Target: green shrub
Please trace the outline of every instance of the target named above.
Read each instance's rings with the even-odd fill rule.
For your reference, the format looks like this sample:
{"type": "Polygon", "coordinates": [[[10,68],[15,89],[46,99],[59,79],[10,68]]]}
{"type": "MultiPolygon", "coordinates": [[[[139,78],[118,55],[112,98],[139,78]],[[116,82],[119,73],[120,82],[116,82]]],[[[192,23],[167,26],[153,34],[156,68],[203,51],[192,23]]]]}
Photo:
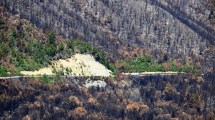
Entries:
{"type": "Polygon", "coordinates": [[[67,48],[72,49],[73,52],[74,50],[74,40],[70,39],[68,39],[67,42],[67,48]]]}
{"type": "Polygon", "coordinates": [[[151,65],[150,64],[149,70],[150,72],[154,72],[159,71],[164,72],[165,70],[164,66],[161,64],[155,63],[151,65]]]}
{"type": "Polygon", "coordinates": [[[192,66],[190,66],[186,65],[181,67],[180,66],[179,71],[186,72],[194,72],[196,68],[192,66]]]}
{"type": "Polygon", "coordinates": [[[170,71],[179,71],[177,67],[176,66],[173,61],[169,61],[168,63],[169,65],[170,71]]]}
{"type": "Polygon", "coordinates": [[[5,43],[0,43],[0,58],[3,56],[4,57],[8,55],[9,51],[9,49],[3,44],[5,43]]]}
{"type": "Polygon", "coordinates": [[[9,47],[12,48],[15,46],[15,40],[17,35],[16,30],[14,30],[14,29],[10,31],[9,34],[9,38],[10,42],[9,43],[9,47]]]}
{"type": "Polygon", "coordinates": [[[55,81],[60,82],[64,81],[63,80],[62,76],[64,76],[64,71],[63,70],[61,71],[57,71],[55,74],[55,81]]]}
{"type": "Polygon", "coordinates": [[[1,77],[5,77],[9,76],[8,70],[6,69],[7,68],[1,65],[0,66],[0,75],[1,77]]]}
{"type": "MultiPolygon", "coordinates": [[[[157,71],[164,72],[166,71],[165,68],[162,63],[158,63],[153,60],[150,56],[141,56],[139,57],[138,57],[133,60],[129,59],[122,62],[123,63],[122,68],[125,70],[122,72],[149,72],[147,71],[151,72],[155,72],[157,71]]],[[[174,63],[174,62],[170,60],[169,62],[168,60],[169,69],[170,71],[181,72],[195,72],[196,68],[192,66],[184,65],[180,66],[182,67],[177,67],[174,63]]]]}
{"type": "Polygon", "coordinates": [[[56,47],[52,44],[48,44],[45,49],[46,49],[46,51],[47,55],[53,57],[56,53],[56,47]]]}
{"type": "Polygon", "coordinates": [[[64,51],[64,45],[61,43],[58,47],[58,51],[60,52],[64,51]]]}
{"type": "Polygon", "coordinates": [[[86,53],[88,52],[87,45],[88,43],[85,42],[79,39],[78,39],[74,42],[76,50],[79,50],[81,54],[86,53]]]}
{"type": "Polygon", "coordinates": [[[46,74],[42,76],[41,79],[44,83],[48,83],[47,84],[52,82],[53,80],[53,78],[49,76],[47,76],[46,74]]]}
{"type": "Polygon", "coordinates": [[[114,73],[112,74],[116,74],[117,71],[118,73],[118,71],[114,64],[110,63],[109,62],[107,68],[109,69],[114,73]]]}
{"type": "Polygon", "coordinates": [[[56,36],[54,32],[52,31],[50,32],[49,32],[48,36],[48,40],[49,44],[53,44],[54,45],[56,41],[56,36]]]}
{"type": "Polygon", "coordinates": [[[71,75],[72,73],[72,69],[67,67],[65,69],[65,74],[67,75],[71,75]]]}

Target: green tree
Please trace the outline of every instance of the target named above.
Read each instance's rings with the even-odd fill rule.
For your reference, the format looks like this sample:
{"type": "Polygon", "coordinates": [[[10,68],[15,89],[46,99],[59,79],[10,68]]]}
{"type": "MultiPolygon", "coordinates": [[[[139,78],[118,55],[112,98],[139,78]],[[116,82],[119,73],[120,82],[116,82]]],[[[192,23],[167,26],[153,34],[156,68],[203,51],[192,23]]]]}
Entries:
{"type": "Polygon", "coordinates": [[[2,57],[6,57],[9,52],[8,49],[4,44],[4,43],[2,44],[1,42],[0,44],[0,59],[2,57]]]}
{"type": "Polygon", "coordinates": [[[67,42],[67,48],[72,49],[73,52],[74,50],[74,41],[72,39],[68,39],[67,42]]]}
{"type": "Polygon", "coordinates": [[[60,52],[64,51],[64,46],[62,42],[58,47],[58,49],[60,52]]]}
{"type": "Polygon", "coordinates": [[[56,47],[52,44],[50,45],[46,45],[46,49],[45,47],[46,51],[46,52],[48,55],[49,56],[53,57],[55,55],[56,51],[56,47]]]}
{"type": "Polygon", "coordinates": [[[15,46],[15,41],[16,35],[17,35],[15,30],[14,29],[10,31],[9,34],[9,38],[10,42],[9,43],[9,47],[12,48],[15,46]]]}
{"type": "Polygon", "coordinates": [[[110,63],[108,65],[108,69],[110,69],[114,74],[118,71],[117,70],[114,64],[110,63]]]}
{"type": "Polygon", "coordinates": [[[50,44],[54,45],[56,41],[56,36],[54,32],[52,31],[50,32],[49,32],[48,36],[48,40],[49,44],[50,44]]]}

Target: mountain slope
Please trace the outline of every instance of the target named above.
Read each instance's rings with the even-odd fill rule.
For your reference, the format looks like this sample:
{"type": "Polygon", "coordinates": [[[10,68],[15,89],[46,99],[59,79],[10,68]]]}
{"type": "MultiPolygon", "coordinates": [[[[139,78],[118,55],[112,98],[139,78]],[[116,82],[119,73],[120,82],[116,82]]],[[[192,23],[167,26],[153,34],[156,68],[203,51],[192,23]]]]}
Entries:
{"type": "MultiPolygon", "coordinates": [[[[175,3],[168,0],[148,0],[144,1],[140,0],[133,1],[127,0],[94,0],[90,1],[86,0],[78,0],[70,1],[66,0],[62,1],[54,0],[50,1],[46,0],[39,1],[25,0],[20,0],[14,1],[10,0],[6,0],[0,2],[0,3],[7,10],[14,13],[20,13],[22,17],[27,19],[34,23],[37,26],[46,29],[53,29],[58,34],[62,35],[67,38],[81,38],[90,43],[98,47],[100,46],[113,57],[124,56],[126,50],[130,55],[135,48],[141,48],[141,51],[150,51],[153,56],[157,58],[163,59],[164,55],[170,58],[185,59],[185,63],[189,61],[189,57],[192,57],[194,63],[199,61],[205,63],[204,57],[211,58],[211,55],[206,55],[207,52],[214,49],[213,46],[215,37],[214,32],[211,28],[212,24],[207,19],[211,13],[202,0],[185,2],[175,1],[175,3]],[[204,13],[202,9],[206,10],[204,13]]],[[[212,62],[208,62],[207,65],[212,66],[212,62]]]]}
{"type": "MultiPolygon", "coordinates": [[[[87,43],[79,39],[74,40],[70,39],[65,39],[60,36],[56,36],[55,33],[49,30],[43,30],[36,27],[26,19],[21,19],[19,15],[13,15],[7,12],[3,13],[1,8],[0,11],[0,76],[17,75],[22,71],[32,71],[37,70],[44,67],[50,66],[52,65],[52,61],[56,60],[69,58],[73,55],[77,53],[85,54],[89,54],[93,55],[96,60],[95,63],[97,61],[103,64],[102,69],[104,66],[114,72],[116,71],[115,67],[107,58],[102,50],[98,49],[87,43]]],[[[79,65],[78,68],[83,66],[79,65]]],[[[82,69],[81,67],[76,69],[82,69]]],[[[96,73],[92,75],[97,75],[96,73]]],[[[92,71],[95,72],[96,70],[92,71]]],[[[102,65],[97,65],[100,66],[102,65]]]]}

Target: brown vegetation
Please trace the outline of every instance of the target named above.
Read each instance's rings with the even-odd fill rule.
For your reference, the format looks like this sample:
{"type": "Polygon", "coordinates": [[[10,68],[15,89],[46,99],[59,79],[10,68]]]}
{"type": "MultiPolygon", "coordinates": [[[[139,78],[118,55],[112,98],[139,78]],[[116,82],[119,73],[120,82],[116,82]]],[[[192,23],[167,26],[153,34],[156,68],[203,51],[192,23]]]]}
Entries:
{"type": "MultiPolygon", "coordinates": [[[[73,80],[77,78],[64,78],[65,82],[54,83],[50,84],[45,84],[37,78],[33,78],[29,80],[31,78],[23,78],[12,80],[0,80],[0,105],[2,106],[0,109],[0,119],[6,119],[9,117],[19,119],[94,119],[145,119],[149,120],[154,119],[193,119],[197,118],[202,119],[203,117],[212,118],[215,116],[212,105],[214,97],[213,88],[213,81],[209,79],[214,77],[203,77],[204,81],[199,82],[195,79],[201,80],[203,78],[188,76],[179,76],[162,76],[128,77],[124,77],[124,80],[116,81],[110,78],[104,78],[108,83],[108,87],[106,88],[93,87],[88,89],[84,87],[79,88],[73,80]],[[207,114],[203,114],[206,106],[207,114]]],[[[80,81],[78,80],[79,86],[88,78],[78,78],[80,81]]]]}
{"type": "Polygon", "coordinates": [[[72,111],[70,111],[70,118],[73,119],[80,119],[84,117],[87,113],[86,109],[83,107],[78,107],[76,108],[72,111]]]}
{"type": "Polygon", "coordinates": [[[69,98],[69,102],[74,106],[83,106],[83,103],[75,96],[70,96],[69,98]]]}

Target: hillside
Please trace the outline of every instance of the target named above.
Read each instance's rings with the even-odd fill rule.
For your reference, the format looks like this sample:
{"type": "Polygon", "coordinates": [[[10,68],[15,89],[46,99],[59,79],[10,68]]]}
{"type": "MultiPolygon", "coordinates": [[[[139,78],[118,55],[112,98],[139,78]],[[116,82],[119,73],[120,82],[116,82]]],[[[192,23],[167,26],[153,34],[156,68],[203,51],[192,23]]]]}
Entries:
{"type": "Polygon", "coordinates": [[[46,29],[53,29],[57,35],[61,35],[66,38],[80,38],[97,47],[100,47],[109,54],[109,58],[124,58],[150,54],[156,59],[165,62],[166,58],[171,59],[175,59],[178,61],[193,65],[200,65],[205,70],[213,68],[214,49],[215,51],[214,44],[215,37],[214,30],[214,24],[212,19],[213,15],[213,10],[208,1],[200,0],[191,0],[187,1],[175,0],[174,2],[170,0],[138,0],[134,1],[128,0],[95,0],[91,1],[85,0],[64,1],[54,0],[51,1],[47,0],[38,1],[26,0],[18,0],[14,1],[10,0],[5,0],[0,2],[4,9],[13,13],[20,13],[22,18],[28,19],[38,27],[46,29]]]}
{"type": "Polygon", "coordinates": [[[63,82],[59,81],[52,84],[45,84],[38,78],[33,78],[5,79],[0,80],[0,119],[44,119],[63,119],[68,120],[72,119],[79,120],[110,120],[121,119],[132,120],[136,119],[143,120],[168,120],[177,119],[194,120],[198,119],[203,120],[212,120],[215,118],[214,103],[215,96],[214,91],[214,75],[199,76],[181,75],[173,76],[155,76],[133,77],[122,77],[118,80],[109,78],[102,79],[107,83],[107,87],[96,87],[96,86],[88,88],[84,87],[85,81],[96,78],[74,77],[63,78],[63,82]]]}
{"type": "Polygon", "coordinates": [[[53,120],[57,119],[64,120],[155,120],[215,120],[215,74],[215,4],[214,0],[0,0],[0,120],[53,120]]]}
{"type": "MultiPolygon", "coordinates": [[[[97,69],[90,69],[94,71],[88,71],[86,74],[90,76],[89,72],[96,74],[91,75],[99,75],[94,72],[100,70],[109,71],[105,69],[109,69],[114,73],[116,69],[115,66],[108,60],[103,51],[98,49],[87,43],[79,39],[74,40],[70,39],[66,39],[60,36],[56,36],[55,33],[50,30],[43,30],[36,27],[29,21],[25,19],[20,18],[19,14],[13,15],[7,12],[4,13],[1,8],[0,15],[0,72],[0,76],[9,76],[20,75],[20,71],[33,71],[38,70],[45,67],[52,66],[54,60],[55,61],[61,59],[71,58],[73,54],[74,55],[78,53],[83,54],[90,54],[94,56],[92,58],[88,57],[92,62],[92,66],[95,61],[94,65],[98,65],[97,69]],[[98,64],[99,61],[103,65],[98,64]]],[[[73,65],[75,67],[79,67],[75,69],[80,69],[83,71],[85,71],[80,64],[79,66],[73,65]]],[[[56,66],[57,72],[59,71],[59,66],[56,66]]],[[[70,67],[64,69],[69,69],[76,70],[70,67]]],[[[78,72],[77,75],[83,74],[78,72]]],[[[90,65],[82,63],[84,65],[90,65]]],[[[109,76],[109,72],[108,75],[105,76],[109,76]]],[[[82,61],[84,60],[79,59],[82,61]]],[[[60,70],[63,71],[65,70],[60,70]]]]}
{"type": "Polygon", "coordinates": [[[56,35],[53,31],[40,29],[38,28],[28,20],[21,18],[19,14],[14,15],[10,13],[5,11],[1,7],[1,15],[0,20],[1,24],[0,39],[1,43],[0,54],[1,55],[0,62],[0,76],[9,76],[20,75],[24,73],[26,75],[31,75],[28,73],[32,73],[34,75],[43,74],[39,71],[42,71],[50,75],[54,72],[60,72],[65,71],[63,75],[64,75],[67,69],[71,70],[75,73],[68,75],[72,75],[81,76],[79,75],[96,76],[98,75],[107,76],[111,75],[105,70],[107,69],[111,70],[113,74],[124,72],[155,72],[159,71],[166,72],[164,71],[187,72],[200,72],[202,71],[197,69],[200,68],[200,64],[196,65],[191,62],[185,63],[179,60],[172,60],[167,57],[165,61],[157,59],[154,59],[150,53],[146,53],[132,52],[135,54],[140,54],[134,58],[127,56],[127,58],[122,58],[118,57],[112,58],[109,53],[103,51],[101,47],[97,48],[86,42],[80,39],[66,39],[61,36],[56,35]],[[69,59],[70,58],[77,53],[82,54],[90,54],[94,57],[96,61],[104,65],[107,68],[97,66],[102,66],[93,62],[91,58],[87,59],[88,57],[80,59],[81,63],[84,61],[83,65],[78,65],[77,61],[69,59]],[[70,65],[63,65],[63,70],[60,66],[61,62],[57,66],[53,65],[55,61],[59,61],[60,59],[65,61],[68,60],[72,63],[64,62],[70,65]],[[35,71],[35,73],[29,72],[21,72],[24,71],[35,71]],[[83,66],[91,66],[89,68],[83,66]],[[88,61],[92,61],[91,63],[88,61]],[[102,71],[104,71],[104,75],[102,71]]]}

